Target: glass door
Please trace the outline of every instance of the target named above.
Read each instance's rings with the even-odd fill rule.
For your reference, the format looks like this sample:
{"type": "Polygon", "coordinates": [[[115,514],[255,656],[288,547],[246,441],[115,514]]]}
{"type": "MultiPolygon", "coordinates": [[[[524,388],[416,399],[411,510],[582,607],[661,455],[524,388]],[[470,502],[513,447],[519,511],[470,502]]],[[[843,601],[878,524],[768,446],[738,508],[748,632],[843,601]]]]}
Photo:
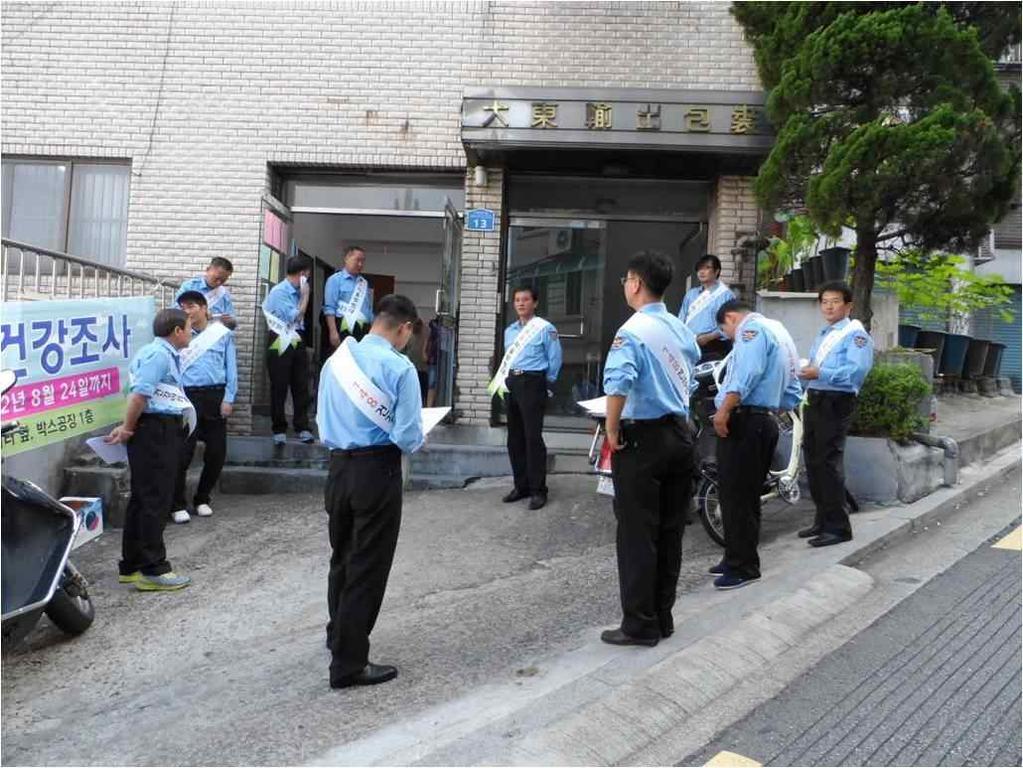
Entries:
{"type": "Polygon", "coordinates": [[[539,293],[538,314],[557,327],[562,346],[564,363],[547,410],[546,427],[558,429],[590,429],[592,424],[576,405],[577,401],[600,396],[605,348],[602,336],[602,319],[604,312],[606,241],[606,222],[591,220],[513,218],[510,223],[507,251],[507,266],[504,290],[505,307],[502,329],[515,320],[512,298],[515,287],[530,285],[539,293]]]}
{"type": "Polygon", "coordinates": [[[436,406],[453,406],[455,371],[460,262],[462,241],[462,219],[450,200],[446,200],[443,223],[443,241],[441,265],[441,284],[435,295],[435,310],[436,316],[435,337],[437,345],[436,360],[436,406]]]}

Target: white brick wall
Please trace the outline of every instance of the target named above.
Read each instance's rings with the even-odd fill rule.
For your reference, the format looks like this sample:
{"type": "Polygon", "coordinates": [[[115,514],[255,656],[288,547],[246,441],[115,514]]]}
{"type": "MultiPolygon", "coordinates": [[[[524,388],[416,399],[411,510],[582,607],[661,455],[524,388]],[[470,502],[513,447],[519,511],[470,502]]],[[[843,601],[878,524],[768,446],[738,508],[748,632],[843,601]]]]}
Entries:
{"type": "MultiPolygon", "coordinates": [[[[483,85],[757,89],[753,59],[724,2],[435,2],[193,3],[9,3],[1,18],[3,79],[2,150],[5,154],[124,158],[133,161],[128,234],[128,267],[176,279],[198,273],[213,254],[228,257],[237,265],[231,286],[240,310],[240,390],[235,429],[247,431],[252,388],[253,338],[261,195],[266,187],[266,163],[449,170],[466,166],[458,134],[462,88],[483,85]]],[[[494,307],[477,307],[479,292],[496,291],[498,236],[465,235],[462,317],[489,314],[486,330],[462,322],[459,383],[467,400],[460,407],[475,421],[490,413],[474,383],[492,353],[494,307]]],[[[492,173],[485,196],[499,210],[501,173],[492,173]]]]}

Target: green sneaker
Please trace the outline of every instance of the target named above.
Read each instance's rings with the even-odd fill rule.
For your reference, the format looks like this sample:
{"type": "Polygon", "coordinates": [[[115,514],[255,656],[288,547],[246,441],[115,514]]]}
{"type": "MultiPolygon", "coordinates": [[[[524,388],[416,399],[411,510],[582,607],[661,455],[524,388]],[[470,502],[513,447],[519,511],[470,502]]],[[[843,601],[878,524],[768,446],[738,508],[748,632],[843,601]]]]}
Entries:
{"type": "Polygon", "coordinates": [[[152,575],[140,574],[135,583],[136,589],[140,591],[172,591],[181,589],[187,586],[191,583],[191,579],[186,576],[180,576],[171,571],[160,575],[152,575]]]}
{"type": "Polygon", "coordinates": [[[118,582],[122,584],[132,584],[137,582],[142,576],[141,571],[136,571],[129,574],[119,574],[118,582]]]}

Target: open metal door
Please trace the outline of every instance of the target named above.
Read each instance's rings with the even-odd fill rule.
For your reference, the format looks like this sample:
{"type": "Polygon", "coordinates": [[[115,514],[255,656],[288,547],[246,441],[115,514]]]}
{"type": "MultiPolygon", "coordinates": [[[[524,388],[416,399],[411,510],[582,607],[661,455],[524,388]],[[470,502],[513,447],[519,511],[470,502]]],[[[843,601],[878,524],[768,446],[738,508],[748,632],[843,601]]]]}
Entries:
{"type": "Polygon", "coordinates": [[[454,387],[455,377],[460,277],[460,267],[463,225],[461,216],[448,199],[445,204],[441,277],[441,286],[436,292],[434,309],[437,317],[437,389],[435,406],[452,406],[454,402],[454,387]]]}

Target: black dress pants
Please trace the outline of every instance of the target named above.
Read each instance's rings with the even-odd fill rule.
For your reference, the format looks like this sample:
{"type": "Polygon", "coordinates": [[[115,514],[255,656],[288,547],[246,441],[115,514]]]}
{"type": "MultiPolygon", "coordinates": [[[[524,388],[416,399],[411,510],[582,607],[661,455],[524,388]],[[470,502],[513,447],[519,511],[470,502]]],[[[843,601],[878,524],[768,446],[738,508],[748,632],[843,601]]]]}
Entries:
{"type": "Polygon", "coordinates": [[[717,453],[719,493],[725,536],[725,551],[724,564],[728,572],[747,578],[760,577],[760,563],[757,551],[761,521],[761,495],[778,440],[778,428],[773,416],[765,412],[751,411],[740,407],[731,413],[728,425],[729,436],[718,440],[717,453]]]}
{"type": "Polygon", "coordinates": [[[159,575],[171,571],[171,564],[167,561],[163,534],[171,507],[184,436],[181,417],[141,414],[134,434],[127,444],[131,493],[122,534],[122,556],[119,566],[120,574],[126,575],[139,571],[148,575],[159,575]]]}
{"type": "Polygon", "coordinates": [[[513,472],[515,488],[520,492],[534,495],[547,493],[546,479],[547,451],[542,435],[547,396],[546,378],[544,372],[529,372],[517,375],[509,375],[506,381],[508,392],[505,399],[507,412],[507,447],[513,472]]]}
{"type": "MultiPolygon", "coordinates": [[[[328,322],[335,322],[335,328],[337,328],[341,320],[332,316],[329,317],[321,313],[320,318],[320,326],[321,330],[320,339],[320,348],[319,352],[320,360],[320,366],[322,367],[337,348],[330,343],[328,322]]],[[[343,342],[347,336],[351,335],[359,342],[368,331],[368,325],[364,324],[358,324],[353,334],[348,331],[339,330],[340,341],[343,342]]]]}
{"type": "MultiPolygon", "coordinates": [[[[295,433],[309,429],[308,414],[310,402],[309,387],[309,369],[308,358],[305,346],[300,342],[296,347],[289,346],[282,354],[272,348],[267,350],[267,367],[271,385],[271,406],[272,430],[275,434],[287,432],[287,419],[285,413],[285,402],[290,387],[294,409],[293,422],[295,433]]],[[[277,338],[274,334],[270,334],[271,342],[277,338]]]]}
{"type": "Polygon", "coordinates": [[[325,501],[329,519],[329,534],[332,551],[328,581],[328,605],[329,619],[327,634],[332,654],[330,673],[332,679],[360,672],[368,664],[370,634],[374,627],[384,595],[399,533],[402,504],[401,453],[394,445],[361,452],[332,451],[325,501]]]}
{"type": "Polygon", "coordinates": [[[662,626],[672,626],[671,612],[675,601],[680,568],[685,517],[692,490],[693,436],[689,423],[680,416],[655,421],[623,423],[622,436],[625,447],[612,455],[612,474],[615,488],[614,509],[617,522],[617,557],[623,618],[621,628],[626,635],[643,638],[660,638],[662,626]]]}
{"type": "Polygon", "coordinates": [[[225,390],[225,385],[200,387],[187,387],[184,392],[195,408],[197,420],[196,429],[184,439],[181,460],[176,481],[172,510],[187,509],[185,496],[187,472],[192,460],[197,442],[202,441],[205,446],[203,457],[203,468],[193,501],[194,505],[209,504],[212,492],[221,474],[226,458],[227,422],[220,412],[225,390]]]}
{"type": "Polygon", "coordinates": [[[845,484],[844,450],[856,403],[855,394],[810,390],[807,405],[804,410],[804,427],[803,448],[810,490],[816,509],[814,525],[824,532],[842,535],[852,535],[845,484]]]}

